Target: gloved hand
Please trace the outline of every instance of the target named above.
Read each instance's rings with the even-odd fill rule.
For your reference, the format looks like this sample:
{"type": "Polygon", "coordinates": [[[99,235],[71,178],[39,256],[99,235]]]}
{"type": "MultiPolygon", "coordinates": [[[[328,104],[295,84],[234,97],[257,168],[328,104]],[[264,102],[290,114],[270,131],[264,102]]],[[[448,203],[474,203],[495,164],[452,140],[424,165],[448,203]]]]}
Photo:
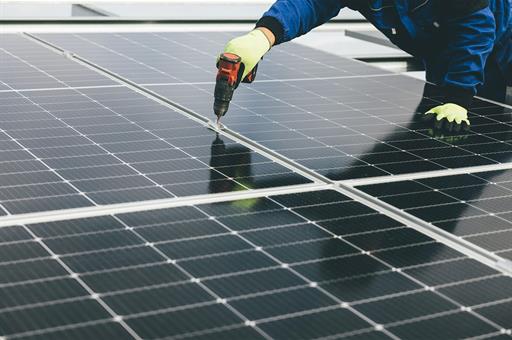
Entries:
{"type": "Polygon", "coordinates": [[[270,41],[261,30],[255,29],[247,34],[236,38],[229,41],[224,50],[225,53],[232,53],[238,55],[241,59],[241,61],[244,65],[244,70],[241,79],[244,79],[247,75],[258,63],[265,54],[271,47],[270,41]]]}
{"type": "Polygon", "coordinates": [[[451,132],[468,131],[470,126],[470,122],[468,118],[468,111],[464,108],[456,104],[450,103],[441,105],[434,108],[425,113],[424,120],[435,120],[435,128],[441,130],[445,130],[451,132]]]}

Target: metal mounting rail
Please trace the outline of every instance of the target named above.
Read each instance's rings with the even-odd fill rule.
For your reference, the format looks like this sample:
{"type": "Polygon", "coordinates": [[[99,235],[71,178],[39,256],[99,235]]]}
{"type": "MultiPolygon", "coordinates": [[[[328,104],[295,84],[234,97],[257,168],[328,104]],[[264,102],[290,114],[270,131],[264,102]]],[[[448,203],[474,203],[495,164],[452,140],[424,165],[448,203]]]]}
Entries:
{"type": "Polygon", "coordinates": [[[0,228],[9,226],[57,221],[92,217],[117,214],[172,208],[187,206],[244,200],[271,196],[291,194],[323,190],[332,190],[335,186],[322,184],[304,184],[300,185],[242,191],[238,191],[226,193],[208,194],[173,198],[152,200],[133,202],[78,208],[11,215],[0,217],[0,228]]]}
{"type": "Polygon", "coordinates": [[[420,172],[397,175],[385,176],[372,177],[360,179],[354,179],[339,181],[337,183],[350,186],[360,186],[376,184],[389,183],[404,181],[415,180],[437,177],[450,176],[468,174],[474,174],[483,172],[505,170],[512,169],[512,162],[508,162],[506,163],[494,164],[470,167],[459,168],[420,172]]]}
{"type": "MultiPolygon", "coordinates": [[[[418,231],[459,252],[507,275],[512,276],[512,261],[503,258],[474,244],[462,239],[363,192],[357,189],[353,185],[357,185],[377,183],[375,178],[337,182],[319,174],[314,171],[230,129],[222,129],[219,133],[226,136],[275,161],[291,170],[315,181],[315,183],[295,186],[236,193],[228,193],[179,198],[111,205],[102,207],[97,207],[73,209],[57,212],[48,212],[33,214],[28,214],[18,217],[7,216],[0,219],[0,227],[10,220],[23,221],[45,220],[52,221],[59,219],[66,220],[78,215],[81,217],[94,216],[132,211],[139,211],[188,205],[227,201],[247,198],[262,197],[279,194],[331,189],[339,192],[418,231]]],[[[211,126],[211,121],[207,118],[154,92],[88,60],[28,33],[22,33],[29,39],[33,40],[90,68],[101,74],[105,75],[154,100],[170,107],[182,114],[199,122],[206,127],[211,126]]],[[[461,173],[470,173],[473,168],[482,171],[511,168],[509,163],[499,165],[472,167],[456,170],[441,170],[414,174],[415,178],[419,178],[461,173]]],[[[407,179],[408,174],[401,176],[383,176],[380,183],[407,179]]],[[[33,222],[17,222],[21,223],[35,223],[33,222]]]]}

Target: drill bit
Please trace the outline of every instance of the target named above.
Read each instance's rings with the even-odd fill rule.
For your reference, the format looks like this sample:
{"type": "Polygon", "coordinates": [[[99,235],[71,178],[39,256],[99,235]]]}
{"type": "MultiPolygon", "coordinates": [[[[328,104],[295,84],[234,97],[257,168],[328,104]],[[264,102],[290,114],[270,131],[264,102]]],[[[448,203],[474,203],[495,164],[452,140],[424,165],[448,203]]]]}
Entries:
{"type": "Polygon", "coordinates": [[[214,104],[213,111],[217,118],[216,121],[217,128],[221,129],[221,124],[220,122],[221,118],[225,115],[228,110],[229,106],[229,100],[224,100],[216,98],[214,102],[214,104]]]}
{"type": "Polygon", "coordinates": [[[207,127],[211,130],[217,133],[217,134],[225,127],[221,124],[220,119],[223,116],[221,115],[216,115],[216,117],[215,121],[213,120],[209,120],[207,127]]]}

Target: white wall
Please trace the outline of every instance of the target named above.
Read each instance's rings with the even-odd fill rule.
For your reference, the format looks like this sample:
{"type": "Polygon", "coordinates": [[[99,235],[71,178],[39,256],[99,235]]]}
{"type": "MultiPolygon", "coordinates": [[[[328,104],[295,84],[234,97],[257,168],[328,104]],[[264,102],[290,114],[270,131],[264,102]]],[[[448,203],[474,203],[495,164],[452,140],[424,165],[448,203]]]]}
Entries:
{"type": "Polygon", "coordinates": [[[39,17],[46,18],[54,18],[71,17],[72,4],[68,3],[49,3],[45,4],[41,3],[26,2],[7,2],[4,0],[0,0],[0,18],[35,18],[39,17]]]}

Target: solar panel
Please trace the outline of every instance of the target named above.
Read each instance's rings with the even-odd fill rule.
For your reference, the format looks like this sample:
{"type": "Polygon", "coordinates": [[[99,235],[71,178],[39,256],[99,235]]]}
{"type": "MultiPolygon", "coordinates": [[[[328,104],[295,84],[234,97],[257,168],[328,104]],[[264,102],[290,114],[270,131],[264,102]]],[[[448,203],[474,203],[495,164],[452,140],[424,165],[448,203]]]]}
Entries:
{"type": "Polygon", "coordinates": [[[360,189],[411,214],[431,223],[440,228],[512,261],[512,170],[495,171],[474,173],[393,183],[362,186],[360,189]]]}
{"type": "Polygon", "coordinates": [[[0,329],[8,338],[29,337],[125,337],[158,338],[162,337],[247,338],[304,338],[354,336],[384,338],[395,336],[407,338],[436,334],[442,338],[469,337],[500,334],[502,328],[510,326],[484,308],[485,317],[478,311],[480,305],[506,306],[512,279],[501,274],[335,191],[318,191],[235,201],[25,225],[0,229],[7,236],[0,245],[0,265],[4,274],[0,278],[0,329]],[[457,288],[467,284],[475,294],[461,294],[457,288]],[[415,253],[423,256],[404,256],[415,253]]]}
{"type": "MultiPolygon", "coordinates": [[[[421,97],[426,83],[404,76],[391,74],[365,64],[320,52],[295,44],[286,44],[275,49],[264,59],[260,68],[261,80],[248,86],[241,85],[223,122],[229,127],[249,138],[333,180],[372,177],[464,167],[468,165],[486,165],[509,162],[512,149],[510,143],[511,109],[476,99],[471,108],[472,132],[446,136],[432,130],[430,126],[418,121],[417,112],[423,112],[440,103],[433,88],[429,99],[421,97]],[[331,73],[336,79],[322,79],[331,73]]],[[[126,34],[42,35],[43,38],[79,53],[86,58],[208,118],[212,118],[213,77],[215,70],[211,61],[231,35],[219,33],[197,34],[161,33],[126,34]],[[171,85],[162,84],[169,75],[176,76],[171,85]]]]}

